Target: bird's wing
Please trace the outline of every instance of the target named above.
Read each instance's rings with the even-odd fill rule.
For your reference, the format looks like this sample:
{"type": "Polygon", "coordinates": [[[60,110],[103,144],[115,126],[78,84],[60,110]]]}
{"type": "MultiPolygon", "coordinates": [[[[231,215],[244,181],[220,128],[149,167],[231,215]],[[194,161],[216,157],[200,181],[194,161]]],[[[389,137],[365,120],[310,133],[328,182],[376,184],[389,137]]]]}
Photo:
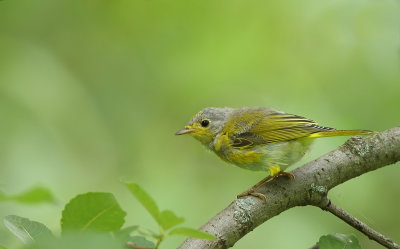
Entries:
{"type": "Polygon", "coordinates": [[[228,135],[232,143],[232,146],[238,148],[246,148],[258,145],[281,142],[309,136],[310,135],[318,132],[335,130],[332,128],[319,126],[316,122],[300,116],[273,111],[266,111],[262,109],[254,109],[235,114],[227,123],[224,128],[225,131],[229,131],[228,135]]]}

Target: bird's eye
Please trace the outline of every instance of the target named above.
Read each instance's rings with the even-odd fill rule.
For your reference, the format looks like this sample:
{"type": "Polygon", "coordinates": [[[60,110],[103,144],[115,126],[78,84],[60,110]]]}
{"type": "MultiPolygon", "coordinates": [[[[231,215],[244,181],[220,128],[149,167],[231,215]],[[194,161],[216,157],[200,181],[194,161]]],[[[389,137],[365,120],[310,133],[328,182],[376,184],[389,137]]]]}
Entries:
{"type": "Polygon", "coordinates": [[[207,127],[209,125],[210,121],[206,119],[205,119],[201,121],[201,126],[203,127],[207,127]]]}

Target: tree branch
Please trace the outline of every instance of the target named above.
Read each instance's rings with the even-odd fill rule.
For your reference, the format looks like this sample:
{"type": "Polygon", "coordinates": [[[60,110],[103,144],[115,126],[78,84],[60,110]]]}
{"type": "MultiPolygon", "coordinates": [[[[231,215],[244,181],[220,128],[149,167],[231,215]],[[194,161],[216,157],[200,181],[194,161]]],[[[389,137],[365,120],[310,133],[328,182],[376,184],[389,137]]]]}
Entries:
{"type": "Polygon", "coordinates": [[[326,203],[326,195],[330,189],[348,180],[368,172],[400,161],[400,127],[396,127],[364,138],[354,136],[337,149],[292,171],[296,178],[295,182],[284,178],[278,178],[259,188],[258,192],[263,193],[267,198],[267,203],[258,198],[250,196],[236,200],[201,227],[200,230],[214,235],[219,239],[211,241],[190,238],[184,241],[179,249],[217,248],[222,249],[232,247],[240,239],[259,225],[284,211],[296,206],[314,205],[320,207],[326,203]]]}
{"type": "Polygon", "coordinates": [[[327,197],[323,202],[321,202],[320,208],[330,212],[364,234],[371,239],[377,242],[387,248],[394,249],[400,249],[400,246],[395,243],[389,238],[379,233],[368,226],[364,223],[357,219],[353,217],[345,211],[331,202],[327,197]]]}

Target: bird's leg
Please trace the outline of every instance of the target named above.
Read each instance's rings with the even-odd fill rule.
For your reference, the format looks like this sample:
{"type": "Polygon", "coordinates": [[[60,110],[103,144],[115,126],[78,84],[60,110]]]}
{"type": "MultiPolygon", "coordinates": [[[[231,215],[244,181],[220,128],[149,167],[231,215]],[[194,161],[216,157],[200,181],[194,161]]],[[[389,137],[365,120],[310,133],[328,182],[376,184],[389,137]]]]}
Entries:
{"type": "Polygon", "coordinates": [[[264,184],[268,181],[277,178],[281,176],[283,176],[287,177],[291,179],[295,179],[295,177],[293,174],[286,172],[280,170],[280,166],[278,165],[274,165],[276,166],[271,166],[269,167],[270,173],[270,175],[266,177],[252,187],[242,193],[236,196],[239,198],[250,195],[257,197],[264,200],[266,203],[266,198],[264,194],[256,192],[255,191],[264,184]]]}
{"type": "Polygon", "coordinates": [[[292,174],[292,173],[281,171],[279,171],[275,176],[274,174],[274,179],[280,177],[280,176],[284,176],[293,180],[295,179],[295,175],[292,174]]]}
{"type": "Polygon", "coordinates": [[[295,179],[295,176],[291,173],[286,172],[282,171],[281,170],[279,165],[273,165],[275,166],[271,166],[269,167],[270,173],[270,175],[273,176],[274,179],[280,177],[280,176],[284,176],[289,178],[291,179],[295,179]]]}

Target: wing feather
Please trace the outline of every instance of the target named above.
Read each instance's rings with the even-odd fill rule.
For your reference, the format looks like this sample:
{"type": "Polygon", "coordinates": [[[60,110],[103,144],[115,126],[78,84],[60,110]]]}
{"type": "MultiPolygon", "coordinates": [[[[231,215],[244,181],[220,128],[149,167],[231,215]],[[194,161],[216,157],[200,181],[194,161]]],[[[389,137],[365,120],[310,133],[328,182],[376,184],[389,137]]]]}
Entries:
{"type": "Polygon", "coordinates": [[[320,126],[312,120],[296,115],[278,112],[271,109],[257,108],[248,108],[246,109],[238,109],[228,121],[223,130],[224,133],[227,134],[231,141],[233,147],[238,148],[249,148],[257,145],[281,142],[309,136],[314,133],[325,131],[330,131],[336,129],[320,126]]]}

